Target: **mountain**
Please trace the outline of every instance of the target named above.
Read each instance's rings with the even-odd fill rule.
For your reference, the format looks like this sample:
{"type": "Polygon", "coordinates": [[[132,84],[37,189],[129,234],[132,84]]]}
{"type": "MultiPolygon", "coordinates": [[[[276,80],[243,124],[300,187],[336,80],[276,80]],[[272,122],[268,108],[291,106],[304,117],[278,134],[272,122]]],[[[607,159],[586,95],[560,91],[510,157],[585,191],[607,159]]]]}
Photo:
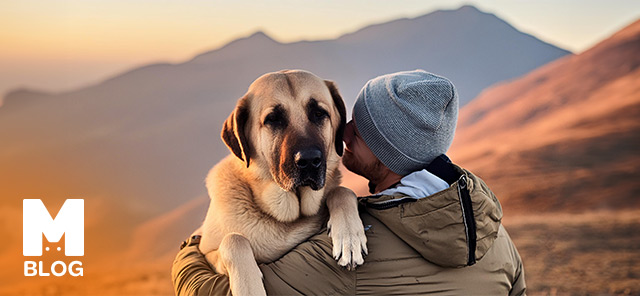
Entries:
{"type": "Polygon", "coordinates": [[[454,160],[477,172],[494,189],[506,208],[516,213],[524,211],[573,211],[638,208],[640,204],[640,156],[640,53],[640,19],[588,50],[578,55],[565,57],[542,67],[516,80],[500,84],[485,91],[461,110],[457,133],[451,150],[454,160]]]}
{"type": "Polygon", "coordinates": [[[222,123],[251,82],[261,74],[285,68],[303,68],[337,82],[348,105],[352,103],[360,87],[370,78],[394,71],[421,68],[448,76],[458,85],[462,98],[470,99],[483,88],[498,81],[515,77],[569,53],[518,31],[494,15],[482,12],[471,6],[464,6],[456,10],[438,11],[412,19],[402,19],[367,27],[333,40],[310,41],[282,44],[260,32],[234,41],[218,49],[198,55],[191,60],[180,64],[153,64],[131,70],[97,84],[64,93],[50,94],[29,90],[19,90],[8,94],[0,111],[0,196],[16,201],[27,196],[57,200],[72,197],[115,199],[124,203],[121,216],[150,218],[204,193],[203,179],[211,166],[229,152],[218,137],[222,123]]]}
{"type": "Polygon", "coordinates": [[[442,10],[412,19],[400,19],[367,27],[333,40],[315,41],[305,41],[281,45],[260,31],[245,39],[237,40],[220,49],[198,55],[190,62],[201,64],[247,65],[250,69],[261,68],[265,71],[253,71],[258,74],[271,70],[277,65],[308,69],[321,76],[330,78],[340,83],[343,94],[350,100],[354,99],[361,87],[367,80],[376,76],[402,70],[421,68],[446,76],[456,82],[463,106],[483,89],[494,83],[522,75],[548,62],[570,53],[522,32],[492,14],[485,13],[472,6],[467,5],[455,10],[442,10]]]}

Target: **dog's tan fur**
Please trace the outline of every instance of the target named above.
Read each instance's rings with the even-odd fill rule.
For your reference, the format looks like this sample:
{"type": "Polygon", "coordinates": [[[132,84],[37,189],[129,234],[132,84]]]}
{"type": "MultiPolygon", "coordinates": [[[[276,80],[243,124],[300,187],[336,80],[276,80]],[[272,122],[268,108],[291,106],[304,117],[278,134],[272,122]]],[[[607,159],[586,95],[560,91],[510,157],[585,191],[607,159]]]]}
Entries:
{"type": "Polygon", "coordinates": [[[334,84],[305,71],[295,70],[265,74],[252,83],[246,95],[239,100],[235,110],[226,121],[222,133],[222,138],[233,153],[217,164],[209,173],[206,182],[211,202],[202,230],[200,249],[219,272],[229,274],[232,292],[236,295],[253,295],[265,293],[257,263],[262,263],[274,261],[319,230],[324,219],[321,210],[325,201],[329,212],[329,225],[334,246],[333,254],[341,266],[353,267],[363,263],[362,253],[366,253],[366,240],[363,227],[358,215],[355,194],[350,190],[339,186],[341,177],[338,167],[342,150],[342,132],[345,122],[344,104],[334,84]],[[323,187],[313,191],[309,186],[296,186],[284,172],[288,148],[299,142],[301,137],[315,137],[322,144],[326,160],[326,175],[323,187]],[[276,105],[285,110],[289,121],[286,130],[275,132],[267,126],[265,119],[276,105]],[[314,99],[319,107],[328,112],[328,120],[321,124],[313,124],[308,117],[309,99],[314,99]]]}

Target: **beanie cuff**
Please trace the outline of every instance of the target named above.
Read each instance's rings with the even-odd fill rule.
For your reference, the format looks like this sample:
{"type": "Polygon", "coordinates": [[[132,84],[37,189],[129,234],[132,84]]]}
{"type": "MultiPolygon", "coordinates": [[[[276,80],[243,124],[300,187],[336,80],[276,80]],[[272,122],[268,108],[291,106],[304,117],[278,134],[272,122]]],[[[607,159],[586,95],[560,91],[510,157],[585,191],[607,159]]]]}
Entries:
{"type": "Polygon", "coordinates": [[[386,166],[395,173],[399,175],[404,176],[410,173],[425,168],[424,162],[412,159],[403,153],[393,145],[386,138],[377,127],[369,111],[366,98],[367,86],[365,86],[360,95],[364,98],[356,100],[352,114],[354,118],[356,126],[365,143],[378,159],[386,166]]]}

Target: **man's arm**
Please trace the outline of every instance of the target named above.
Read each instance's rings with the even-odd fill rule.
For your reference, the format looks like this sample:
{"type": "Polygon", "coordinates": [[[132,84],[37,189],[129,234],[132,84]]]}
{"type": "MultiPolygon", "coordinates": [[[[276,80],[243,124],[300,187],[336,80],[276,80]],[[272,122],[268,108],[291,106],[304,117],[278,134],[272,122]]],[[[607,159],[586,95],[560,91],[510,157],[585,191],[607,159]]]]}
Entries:
{"type": "Polygon", "coordinates": [[[517,264],[516,267],[516,271],[514,283],[512,284],[512,288],[509,295],[512,296],[517,296],[526,295],[526,289],[525,274],[522,261],[520,256],[514,245],[513,250],[515,254],[517,264]]]}
{"type": "Polygon", "coordinates": [[[228,276],[220,274],[216,274],[212,267],[208,264],[204,256],[198,249],[199,236],[193,236],[185,242],[174,260],[171,273],[172,275],[173,284],[176,295],[194,296],[223,295],[231,295],[228,276]]]}
{"type": "MultiPolygon", "coordinates": [[[[332,246],[331,241],[325,230],[302,243],[278,260],[271,263],[259,265],[264,277],[265,289],[269,295],[322,294],[355,294],[355,272],[350,272],[339,266],[332,257],[332,246]]],[[[173,264],[172,277],[176,295],[231,295],[228,277],[215,272],[198,249],[197,243],[193,243],[190,239],[186,246],[179,252],[173,264]]]]}

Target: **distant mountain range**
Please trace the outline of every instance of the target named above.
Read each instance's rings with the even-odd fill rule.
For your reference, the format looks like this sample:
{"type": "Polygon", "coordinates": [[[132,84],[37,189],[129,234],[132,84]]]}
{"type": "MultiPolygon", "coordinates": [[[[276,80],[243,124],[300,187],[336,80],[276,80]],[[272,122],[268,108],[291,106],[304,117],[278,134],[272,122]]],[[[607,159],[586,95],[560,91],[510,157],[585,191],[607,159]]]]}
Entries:
{"type": "Polygon", "coordinates": [[[95,85],[65,93],[49,94],[28,90],[11,91],[0,110],[0,180],[0,196],[17,200],[27,196],[33,196],[62,199],[71,196],[82,196],[120,202],[137,217],[149,217],[181,204],[186,200],[204,194],[203,180],[209,168],[229,152],[218,137],[222,123],[251,82],[261,74],[286,68],[302,68],[337,82],[349,107],[362,85],[370,78],[394,71],[421,68],[450,77],[456,84],[464,101],[468,101],[484,88],[499,81],[513,78],[570,53],[517,30],[494,15],[482,12],[471,6],[464,6],[456,10],[437,11],[414,19],[402,19],[368,27],[333,40],[280,44],[261,32],[234,41],[219,49],[201,54],[182,64],[154,64],[134,69],[95,85]]]}
{"type": "Polygon", "coordinates": [[[542,67],[517,80],[500,84],[485,91],[461,110],[457,133],[451,151],[455,160],[480,174],[496,192],[505,207],[513,213],[528,211],[579,211],[599,209],[626,209],[640,207],[640,99],[640,21],[636,21],[594,47],[578,55],[565,57],[542,67]]]}
{"type": "Polygon", "coordinates": [[[304,41],[283,44],[272,39],[264,33],[259,31],[247,37],[238,39],[220,48],[195,56],[192,60],[178,64],[159,63],[136,68],[91,86],[68,92],[53,94],[27,89],[20,89],[9,92],[4,99],[14,105],[21,101],[30,101],[52,96],[59,100],[76,95],[81,96],[96,95],[95,101],[105,96],[111,98],[120,95],[138,102],[152,103],[160,95],[167,100],[189,102],[192,97],[217,101],[230,101],[242,94],[251,81],[264,73],[287,68],[307,69],[323,77],[337,81],[345,98],[351,103],[364,83],[375,76],[402,70],[421,68],[447,77],[455,82],[461,98],[461,105],[465,105],[481,91],[492,84],[517,77],[571,52],[542,41],[533,36],[519,31],[495,15],[483,12],[472,6],[463,6],[456,10],[440,10],[412,19],[400,19],[367,27],[332,40],[304,41]]]}

